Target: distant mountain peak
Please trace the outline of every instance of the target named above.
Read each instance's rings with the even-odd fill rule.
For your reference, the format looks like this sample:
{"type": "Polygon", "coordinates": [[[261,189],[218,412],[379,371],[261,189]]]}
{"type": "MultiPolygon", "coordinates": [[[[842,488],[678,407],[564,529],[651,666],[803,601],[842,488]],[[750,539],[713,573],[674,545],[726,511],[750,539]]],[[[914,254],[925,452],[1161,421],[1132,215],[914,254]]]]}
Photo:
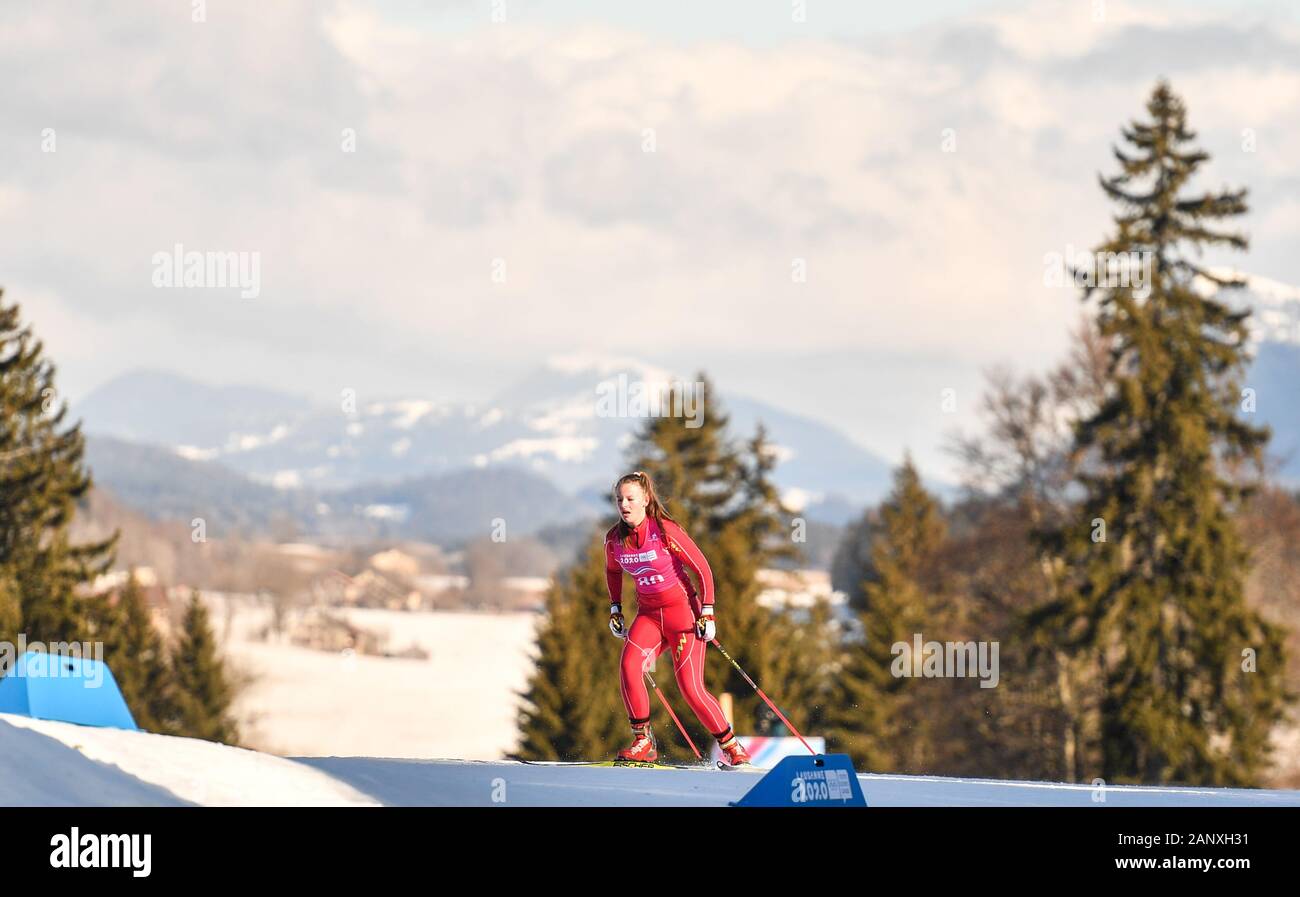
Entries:
{"type": "Polygon", "coordinates": [[[1269,278],[1240,271],[1227,267],[1214,267],[1207,269],[1209,273],[1221,279],[1244,280],[1244,286],[1237,288],[1223,288],[1205,278],[1196,278],[1195,287],[1206,295],[1215,295],[1235,309],[1248,308],[1253,312],[1249,322],[1255,341],[1300,345],[1300,288],[1269,278]]]}

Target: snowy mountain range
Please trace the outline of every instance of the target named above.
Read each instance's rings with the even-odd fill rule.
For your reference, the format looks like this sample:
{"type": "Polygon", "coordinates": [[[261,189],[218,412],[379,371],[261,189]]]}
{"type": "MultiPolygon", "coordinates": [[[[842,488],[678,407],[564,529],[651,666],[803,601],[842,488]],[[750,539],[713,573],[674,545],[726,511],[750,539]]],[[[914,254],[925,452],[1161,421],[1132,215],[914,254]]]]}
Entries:
{"type": "Polygon", "coordinates": [[[1236,309],[1249,308],[1253,313],[1250,319],[1252,338],[1256,345],[1274,344],[1300,346],[1300,288],[1267,278],[1244,273],[1228,268],[1210,268],[1209,272],[1220,279],[1237,278],[1245,281],[1245,286],[1239,289],[1213,290],[1213,285],[1206,281],[1197,281],[1202,290],[1219,292],[1224,299],[1236,309]]]}
{"type": "MultiPolygon", "coordinates": [[[[605,491],[625,466],[627,445],[644,421],[634,401],[671,382],[692,381],[648,364],[588,356],[555,356],[512,387],[481,403],[418,397],[370,397],[342,393],[333,408],[264,388],[207,385],[172,373],[135,371],[109,381],[72,409],[83,421],[97,480],[136,505],[165,501],[182,518],[198,489],[207,508],[221,503],[219,495],[239,495],[240,507],[275,507],[301,521],[306,507],[343,504],[375,519],[432,515],[429,484],[440,483],[438,509],[446,508],[445,494],[458,479],[473,476],[474,488],[487,490],[496,473],[515,475],[508,487],[519,492],[527,481],[541,503],[550,488],[573,497],[569,518],[605,511],[605,491]],[[158,479],[194,481],[194,489],[170,489],[158,479]]],[[[888,490],[889,465],[828,425],[753,399],[725,394],[707,407],[682,407],[686,417],[726,413],[733,439],[749,438],[761,420],[780,460],[774,477],[790,505],[824,522],[841,523],[888,490]]],[[[538,513],[537,525],[557,522],[538,513]]],[[[241,516],[233,505],[228,510],[233,519],[241,516]]]]}
{"type": "MultiPolygon", "coordinates": [[[[506,495],[527,496],[529,528],[603,514],[608,486],[627,464],[626,449],[645,418],[637,415],[636,396],[651,395],[670,382],[691,384],[692,377],[621,357],[555,356],[486,402],[463,402],[424,396],[386,397],[341,393],[333,406],[259,387],[207,385],[172,373],[141,371],[124,374],[100,387],[73,408],[90,436],[90,458],[98,480],[134,505],[184,516],[188,506],[221,507],[233,521],[264,521],[273,513],[286,514],[313,530],[312,518],[333,512],[338,527],[343,519],[418,523],[418,533],[458,534],[466,523],[509,501],[506,495]],[[467,491],[482,490],[483,502],[461,502],[467,491]],[[458,520],[444,525],[438,521],[447,513],[458,520]]],[[[715,386],[717,401],[704,408],[676,409],[685,415],[726,413],[733,439],[749,438],[761,420],[780,460],[773,476],[788,504],[814,520],[841,525],[886,494],[890,464],[824,422],[715,386]]],[[[1213,268],[1214,275],[1244,277],[1246,288],[1221,291],[1224,302],[1253,309],[1254,359],[1244,384],[1255,389],[1258,420],[1273,428],[1271,448],[1283,481],[1300,482],[1300,405],[1294,387],[1300,380],[1300,289],[1262,277],[1213,268]]]]}

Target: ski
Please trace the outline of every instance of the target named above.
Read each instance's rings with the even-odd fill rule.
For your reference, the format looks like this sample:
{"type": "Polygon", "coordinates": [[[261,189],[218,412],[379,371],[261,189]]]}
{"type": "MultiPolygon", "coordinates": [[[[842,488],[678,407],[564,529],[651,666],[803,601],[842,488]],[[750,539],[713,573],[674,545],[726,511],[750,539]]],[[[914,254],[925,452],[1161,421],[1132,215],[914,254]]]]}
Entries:
{"type": "Polygon", "coordinates": [[[585,767],[623,767],[653,769],[706,770],[712,768],[707,764],[669,764],[656,762],[620,760],[592,761],[536,761],[524,760],[519,762],[528,765],[543,765],[585,767]]]}
{"type": "Polygon", "coordinates": [[[695,763],[667,763],[627,760],[615,760],[608,763],[615,767],[629,767],[663,769],[695,770],[708,769],[708,765],[695,763]]]}

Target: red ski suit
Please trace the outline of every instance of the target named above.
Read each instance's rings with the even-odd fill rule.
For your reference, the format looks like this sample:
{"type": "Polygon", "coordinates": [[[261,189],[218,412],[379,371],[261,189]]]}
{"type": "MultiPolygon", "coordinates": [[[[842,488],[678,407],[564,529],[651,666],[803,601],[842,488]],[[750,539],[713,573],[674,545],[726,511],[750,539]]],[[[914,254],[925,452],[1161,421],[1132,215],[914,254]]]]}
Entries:
{"type": "Polygon", "coordinates": [[[713,605],[714,587],[711,569],[699,548],[676,522],[664,519],[662,528],[649,514],[632,532],[626,544],[619,541],[617,523],[605,536],[606,575],[611,604],[621,603],[623,573],[629,573],[636,583],[638,612],[630,627],[621,658],[621,693],[630,720],[636,724],[650,719],[649,698],[643,674],[663,651],[671,647],[675,679],[689,706],[707,730],[717,738],[729,734],[729,725],[717,700],[704,685],[703,674],[706,643],[696,636],[695,623],[703,605],[713,605]],[[702,597],[686,573],[685,566],[694,571],[701,582],[702,597]]]}

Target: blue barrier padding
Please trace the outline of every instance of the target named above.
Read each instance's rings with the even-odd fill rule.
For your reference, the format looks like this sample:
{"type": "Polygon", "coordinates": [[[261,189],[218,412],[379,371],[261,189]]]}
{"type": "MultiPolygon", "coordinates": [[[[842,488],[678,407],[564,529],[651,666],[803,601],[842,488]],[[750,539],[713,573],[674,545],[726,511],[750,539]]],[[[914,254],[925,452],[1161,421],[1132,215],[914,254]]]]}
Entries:
{"type": "Polygon", "coordinates": [[[0,712],[18,714],[40,719],[63,721],[85,725],[139,730],[107,664],[93,659],[28,650],[16,662],[13,669],[0,678],[0,712]]]}
{"type": "Polygon", "coordinates": [[[825,807],[867,806],[867,802],[850,759],[847,754],[821,754],[785,757],[752,788],[743,798],[731,805],[743,807],[825,807]]]}

